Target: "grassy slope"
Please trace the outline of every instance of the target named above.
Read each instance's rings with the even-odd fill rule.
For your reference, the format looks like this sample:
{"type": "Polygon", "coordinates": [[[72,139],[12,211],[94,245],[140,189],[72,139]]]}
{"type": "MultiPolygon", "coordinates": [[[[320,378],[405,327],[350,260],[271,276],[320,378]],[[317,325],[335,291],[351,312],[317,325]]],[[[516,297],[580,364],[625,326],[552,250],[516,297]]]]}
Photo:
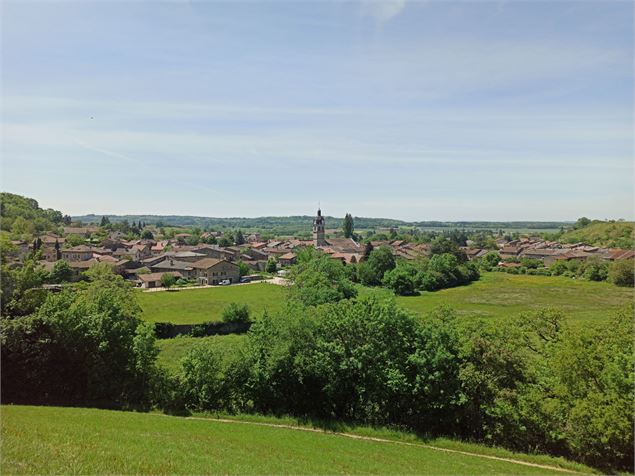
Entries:
{"type": "MultiPolygon", "coordinates": [[[[534,468],[513,463],[390,443],[351,439],[342,436],[260,426],[185,419],[155,415],[88,409],[43,407],[4,406],[2,410],[2,460],[0,468],[2,474],[41,474],[46,473],[69,474],[255,474],[327,474],[550,474],[556,472],[541,468],[534,468]]],[[[470,444],[468,451],[479,450],[470,444]]],[[[544,464],[545,460],[542,456],[538,461],[544,464]]]]}
{"type": "Polygon", "coordinates": [[[240,343],[246,339],[246,335],[233,335],[213,336],[201,338],[182,336],[172,339],[163,339],[157,341],[160,352],[157,360],[158,364],[171,371],[175,371],[179,369],[179,362],[193,346],[199,343],[205,342],[218,347],[225,353],[229,353],[240,343]]]}
{"type": "Polygon", "coordinates": [[[635,244],[635,222],[594,222],[583,228],[566,232],[561,237],[559,241],[566,243],[573,243],[582,242],[597,246],[602,246],[622,248],[632,248],[635,244]]]}
{"type": "Polygon", "coordinates": [[[503,273],[484,273],[479,281],[465,286],[433,292],[425,292],[418,296],[397,298],[398,305],[422,314],[430,311],[441,305],[447,305],[455,309],[458,315],[466,317],[479,317],[494,321],[508,318],[533,309],[544,307],[561,308],[574,323],[588,323],[607,318],[624,305],[633,303],[633,290],[629,288],[621,288],[605,282],[591,282],[561,277],[514,275],[503,273]]]}
{"type": "Polygon", "coordinates": [[[138,301],[143,311],[142,318],[151,322],[170,322],[180,324],[194,324],[209,321],[219,321],[224,308],[231,302],[238,302],[248,304],[253,317],[258,317],[265,309],[272,311],[278,309],[283,300],[284,289],[280,286],[264,283],[199,289],[183,289],[176,292],[138,292],[138,301]]]}

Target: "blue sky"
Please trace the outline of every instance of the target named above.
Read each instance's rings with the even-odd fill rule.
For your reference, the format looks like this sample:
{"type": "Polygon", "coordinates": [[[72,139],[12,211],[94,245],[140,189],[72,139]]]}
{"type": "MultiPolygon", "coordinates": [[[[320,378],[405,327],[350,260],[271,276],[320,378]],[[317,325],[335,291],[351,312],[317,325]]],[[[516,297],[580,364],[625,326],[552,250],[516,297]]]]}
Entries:
{"type": "Polygon", "coordinates": [[[2,189],[36,198],[42,205],[71,213],[141,213],[225,216],[312,214],[319,200],[325,213],[423,220],[572,220],[582,216],[633,219],[633,2],[521,1],[389,1],[255,2],[2,2],[2,189]]]}

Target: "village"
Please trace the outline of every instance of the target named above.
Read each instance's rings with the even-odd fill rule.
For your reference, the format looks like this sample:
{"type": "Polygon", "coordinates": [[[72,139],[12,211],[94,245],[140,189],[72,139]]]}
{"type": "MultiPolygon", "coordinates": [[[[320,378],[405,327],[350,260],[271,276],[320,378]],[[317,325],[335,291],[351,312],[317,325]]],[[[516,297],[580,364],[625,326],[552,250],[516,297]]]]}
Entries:
{"type": "MultiPolygon", "coordinates": [[[[41,235],[32,242],[14,240],[16,264],[29,253],[37,249],[40,253],[40,264],[50,272],[58,261],[65,261],[72,270],[76,279],[98,262],[110,265],[114,271],[139,287],[149,289],[162,287],[162,277],[168,273],[181,283],[201,286],[234,284],[262,278],[261,273],[267,271],[285,275],[284,269],[296,263],[297,251],[311,246],[346,265],[363,262],[373,248],[388,247],[396,259],[414,260],[429,256],[431,249],[430,243],[419,243],[396,239],[357,241],[353,238],[335,237],[328,236],[324,216],[319,208],[312,224],[313,239],[282,238],[263,240],[259,233],[248,234],[241,243],[226,246],[205,243],[187,244],[192,235],[188,233],[177,233],[170,239],[152,238],[126,239],[121,231],[113,231],[97,242],[93,237],[104,229],[98,226],[65,226],[61,234],[49,233],[41,235]],[[69,246],[68,237],[80,237],[86,243],[69,246]]],[[[497,252],[501,258],[496,267],[505,269],[522,267],[522,259],[539,260],[546,268],[558,261],[584,261],[590,258],[598,258],[606,262],[633,259],[635,253],[632,249],[606,248],[581,243],[565,244],[528,236],[517,239],[502,236],[495,240],[496,248],[478,248],[469,240],[461,249],[470,261],[481,259],[489,253],[497,252]]],[[[221,238],[222,232],[208,231],[199,235],[202,240],[221,238]]]]}

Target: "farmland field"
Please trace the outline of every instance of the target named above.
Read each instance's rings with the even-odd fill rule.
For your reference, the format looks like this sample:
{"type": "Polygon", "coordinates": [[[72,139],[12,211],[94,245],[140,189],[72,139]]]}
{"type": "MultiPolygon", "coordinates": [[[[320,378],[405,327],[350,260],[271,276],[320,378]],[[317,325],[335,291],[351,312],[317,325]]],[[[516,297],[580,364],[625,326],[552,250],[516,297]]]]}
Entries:
{"type": "MultiPolygon", "coordinates": [[[[425,444],[477,453],[470,455],[443,451],[422,446],[405,445],[394,442],[365,440],[333,434],[244,423],[236,423],[126,412],[77,408],[2,406],[2,474],[242,474],[361,474],[556,474],[555,469],[529,466],[515,462],[490,459],[482,455],[493,453],[493,449],[443,440],[426,441],[425,444]]],[[[518,455],[517,459],[541,464],[560,465],[571,469],[586,470],[582,466],[543,456],[518,455]]],[[[509,452],[501,452],[498,456],[513,457],[509,452]]]]}
{"type": "Polygon", "coordinates": [[[176,371],[179,367],[179,362],[187,353],[192,347],[199,343],[208,343],[220,349],[224,354],[228,354],[238,345],[243,342],[246,338],[245,334],[240,335],[234,334],[232,335],[220,335],[201,338],[185,336],[181,336],[171,339],[162,339],[157,341],[157,345],[160,351],[158,356],[157,363],[163,367],[171,371],[176,371]]]}
{"type": "Polygon", "coordinates": [[[606,282],[592,282],[561,277],[531,276],[492,272],[483,274],[479,280],[469,285],[432,292],[424,292],[419,296],[397,298],[397,304],[422,314],[442,305],[447,305],[455,309],[459,316],[474,317],[496,320],[507,318],[538,308],[549,307],[560,309],[575,323],[589,323],[608,318],[617,310],[628,304],[632,305],[634,301],[632,288],[622,288],[606,282]]]}
{"type": "Polygon", "coordinates": [[[283,300],[284,289],[280,286],[264,283],[253,284],[197,289],[182,289],[177,292],[138,292],[138,300],[143,312],[141,317],[145,320],[151,322],[171,322],[177,324],[195,324],[207,321],[216,321],[220,320],[223,309],[232,302],[248,304],[253,317],[257,317],[265,310],[274,311],[279,308],[283,300]]]}

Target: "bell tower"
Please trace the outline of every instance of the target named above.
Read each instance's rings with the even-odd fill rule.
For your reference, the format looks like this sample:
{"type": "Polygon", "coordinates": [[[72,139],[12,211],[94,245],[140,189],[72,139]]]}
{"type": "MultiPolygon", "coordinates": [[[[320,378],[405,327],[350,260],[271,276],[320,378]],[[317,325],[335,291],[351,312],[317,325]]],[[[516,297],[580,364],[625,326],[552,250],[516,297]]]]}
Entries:
{"type": "Polygon", "coordinates": [[[325,223],[324,218],[321,214],[321,209],[318,208],[317,215],[314,219],[313,224],[313,237],[314,247],[317,248],[328,245],[325,239],[325,223]]]}

